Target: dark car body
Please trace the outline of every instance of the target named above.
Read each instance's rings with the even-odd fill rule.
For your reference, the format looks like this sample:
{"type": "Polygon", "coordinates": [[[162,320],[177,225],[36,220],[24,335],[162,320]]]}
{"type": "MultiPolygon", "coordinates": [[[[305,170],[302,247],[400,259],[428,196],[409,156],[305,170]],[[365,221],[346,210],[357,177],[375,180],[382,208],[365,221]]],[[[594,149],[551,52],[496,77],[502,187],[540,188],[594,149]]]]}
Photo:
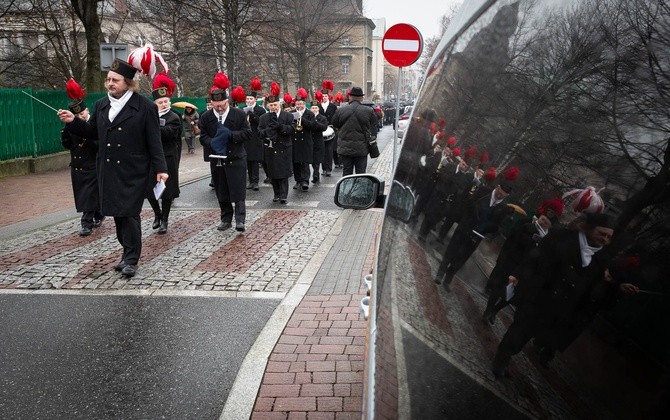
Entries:
{"type": "MultiPolygon", "coordinates": [[[[371,292],[370,341],[366,364],[365,417],[370,419],[667,418],[670,387],[670,151],[667,140],[670,136],[670,5],[650,0],[550,1],[512,1],[468,0],[453,18],[428,67],[404,140],[389,192],[383,201],[379,181],[367,175],[343,178],[336,191],[338,205],[361,209],[386,204],[371,292]],[[492,366],[500,342],[515,320],[516,304],[505,307],[489,322],[481,317],[489,296],[485,286],[502,248],[513,233],[517,222],[542,213],[541,203],[561,197],[565,207],[551,229],[573,229],[586,212],[604,212],[614,220],[612,242],[604,249],[613,259],[601,283],[621,292],[623,283],[637,286],[636,293],[617,295],[610,305],[596,306],[599,290],[595,287],[575,304],[590,310],[576,331],[546,364],[531,340],[512,358],[507,375],[494,375],[492,366]],[[505,212],[492,230],[478,226],[454,248],[478,245],[446,289],[438,272],[457,228],[476,207],[471,200],[488,185],[492,188],[505,182],[513,183],[505,212]],[[470,183],[458,190],[446,170],[456,175],[456,148],[469,163],[470,183]],[[518,167],[517,177],[503,178],[502,173],[518,167]],[[460,215],[451,229],[445,225],[452,214],[460,215]],[[357,191],[350,206],[345,191],[357,191]],[[442,159],[448,146],[452,157],[442,159]]],[[[557,269],[569,273],[573,267],[566,263],[557,269]]],[[[539,247],[549,237],[533,237],[539,247]]],[[[516,263],[524,268],[525,256],[516,263]]]]}

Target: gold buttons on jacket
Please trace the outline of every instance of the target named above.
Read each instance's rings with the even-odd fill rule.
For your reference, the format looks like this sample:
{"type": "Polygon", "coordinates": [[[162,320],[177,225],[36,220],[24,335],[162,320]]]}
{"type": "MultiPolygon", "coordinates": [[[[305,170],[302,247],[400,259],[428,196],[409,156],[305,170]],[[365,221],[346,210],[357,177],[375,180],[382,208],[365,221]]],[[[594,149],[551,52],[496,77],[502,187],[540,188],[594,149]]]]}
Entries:
{"type": "Polygon", "coordinates": [[[118,131],[122,131],[122,127],[118,127],[118,131]]]}

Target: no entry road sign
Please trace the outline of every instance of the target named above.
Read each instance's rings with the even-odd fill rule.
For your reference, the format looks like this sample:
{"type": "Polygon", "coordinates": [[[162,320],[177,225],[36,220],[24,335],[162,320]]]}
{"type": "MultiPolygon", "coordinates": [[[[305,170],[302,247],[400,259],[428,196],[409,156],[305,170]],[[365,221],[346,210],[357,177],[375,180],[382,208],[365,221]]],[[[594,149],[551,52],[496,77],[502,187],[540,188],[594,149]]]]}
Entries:
{"type": "Polygon", "coordinates": [[[408,66],[417,61],[421,54],[423,47],[423,41],[422,36],[416,27],[412,25],[403,23],[399,23],[389,28],[385,33],[382,42],[382,49],[385,59],[392,65],[398,67],[403,67],[408,66]]]}

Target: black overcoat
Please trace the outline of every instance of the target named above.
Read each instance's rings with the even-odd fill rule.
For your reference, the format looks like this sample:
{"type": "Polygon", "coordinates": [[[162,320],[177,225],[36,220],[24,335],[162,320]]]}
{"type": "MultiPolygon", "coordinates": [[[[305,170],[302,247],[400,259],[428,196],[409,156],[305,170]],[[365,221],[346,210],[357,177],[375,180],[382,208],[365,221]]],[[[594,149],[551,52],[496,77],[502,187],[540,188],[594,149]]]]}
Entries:
{"type": "Polygon", "coordinates": [[[93,142],[71,133],[66,129],[61,130],[61,142],[64,147],[70,150],[71,158],[70,166],[71,180],[76,210],[80,212],[98,211],[100,207],[98,187],[96,172],[96,163],[97,147],[93,142]]]}
{"type": "Polygon", "coordinates": [[[155,180],[156,173],[167,173],[167,166],[162,148],[157,107],[153,102],[135,91],[111,123],[108,117],[110,109],[109,97],[103,97],[96,102],[92,116],[88,122],[76,118],[65,126],[72,132],[94,141],[98,144],[97,169],[102,215],[123,217],[136,216],[140,214],[145,196],[148,176],[155,180]]]}
{"type": "Polygon", "coordinates": [[[294,127],[295,127],[293,114],[281,110],[278,117],[276,113],[269,112],[261,116],[259,123],[259,132],[265,143],[265,159],[269,173],[268,174],[271,179],[279,179],[288,178],[293,175],[293,169],[292,148],[294,127]],[[270,148],[270,139],[272,141],[270,148]]]}
{"type": "Polygon", "coordinates": [[[247,153],[247,162],[255,161],[256,162],[264,160],[264,148],[262,139],[258,132],[259,117],[266,113],[266,109],[256,104],[253,109],[247,112],[247,116],[252,132],[250,140],[244,143],[247,153]]]}
{"type": "Polygon", "coordinates": [[[314,116],[315,118],[312,127],[313,155],[312,164],[317,165],[323,163],[325,150],[324,145],[323,132],[327,129],[328,125],[328,121],[326,117],[320,113],[314,116]]]}
{"type": "MultiPolygon", "coordinates": [[[[160,118],[166,122],[160,128],[162,145],[167,166],[169,178],[166,183],[166,188],[161,197],[163,199],[173,199],[179,197],[179,184],[178,145],[180,141],[180,131],[181,119],[180,115],[171,110],[160,118]]],[[[155,180],[150,177],[148,181],[147,197],[154,197],[153,188],[156,184],[155,180]]]]}
{"type": "MultiPolygon", "coordinates": [[[[236,202],[246,200],[247,153],[243,144],[251,139],[252,132],[247,119],[247,115],[243,110],[231,106],[223,125],[231,131],[231,136],[228,141],[228,159],[220,162],[217,158],[210,161],[213,180],[218,201],[223,202],[236,202]]],[[[211,139],[216,135],[218,122],[215,112],[210,109],[202,114],[199,122],[201,130],[200,141],[204,148],[211,151],[211,139]]]]}
{"type": "Polygon", "coordinates": [[[312,163],[313,159],[313,147],[312,132],[314,121],[314,115],[310,110],[306,109],[303,113],[302,117],[299,121],[302,128],[302,131],[295,130],[294,134],[293,151],[293,163],[312,163]]]}
{"type": "Polygon", "coordinates": [[[363,105],[358,101],[351,101],[347,106],[338,108],[338,109],[330,122],[337,131],[337,153],[342,156],[359,157],[363,157],[368,155],[368,144],[372,136],[376,137],[378,130],[376,113],[370,107],[363,105]]]}

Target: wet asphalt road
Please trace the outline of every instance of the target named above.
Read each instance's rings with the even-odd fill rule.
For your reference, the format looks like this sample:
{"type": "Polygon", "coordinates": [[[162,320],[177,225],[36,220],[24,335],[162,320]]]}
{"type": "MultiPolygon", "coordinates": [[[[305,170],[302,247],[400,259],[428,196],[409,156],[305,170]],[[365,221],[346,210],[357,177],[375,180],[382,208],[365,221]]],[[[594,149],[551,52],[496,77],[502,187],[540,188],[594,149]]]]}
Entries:
{"type": "Polygon", "coordinates": [[[218,419],[230,389],[243,359],[280,300],[275,299],[169,296],[105,296],[18,294],[2,294],[0,298],[0,319],[4,320],[0,334],[0,419],[218,419]]]}

